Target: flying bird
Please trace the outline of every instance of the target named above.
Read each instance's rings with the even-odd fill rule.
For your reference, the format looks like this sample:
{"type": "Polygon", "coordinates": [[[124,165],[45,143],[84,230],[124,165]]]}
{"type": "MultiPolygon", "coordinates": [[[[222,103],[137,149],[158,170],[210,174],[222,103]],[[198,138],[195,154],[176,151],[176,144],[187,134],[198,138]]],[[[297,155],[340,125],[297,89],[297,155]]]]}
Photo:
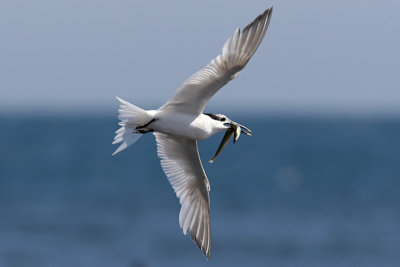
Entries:
{"type": "Polygon", "coordinates": [[[120,104],[119,113],[120,127],[116,132],[113,144],[122,143],[113,154],[114,155],[130,146],[146,133],[153,132],[156,139],[158,156],[161,160],[161,166],[179,199],[181,206],[179,217],[179,224],[185,234],[190,233],[192,239],[198,246],[207,258],[209,258],[211,249],[210,209],[210,202],[209,198],[210,184],[202,165],[198,151],[197,140],[202,140],[222,131],[226,131],[222,141],[215,155],[209,162],[213,162],[234,134],[233,142],[237,141],[241,133],[251,136],[250,129],[233,121],[223,114],[217,114],[203,113],[205,107],[210,98],[221,88],[231,80],[238,76],[258,48],[267,30],[271,17],[273,8],[271,6],[242,30],[238,28],[223,46],[221,54],[212,60],[209,64],[186,80],[167,102],[157,110],[145,110],[117,97],[120,104]]]}

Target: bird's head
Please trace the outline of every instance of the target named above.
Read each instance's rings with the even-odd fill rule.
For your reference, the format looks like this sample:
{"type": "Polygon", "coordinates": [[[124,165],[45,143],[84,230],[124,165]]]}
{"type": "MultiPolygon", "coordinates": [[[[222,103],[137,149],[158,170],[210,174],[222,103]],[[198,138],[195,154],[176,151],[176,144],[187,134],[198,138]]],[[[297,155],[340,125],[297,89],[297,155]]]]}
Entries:
{"type": "Polygon", "coordinates": [[[228,142],[232,134],[234,134],[233,143],[236,143],[240,136],[240,133],[243,133],[249,136],[251,136],[251,130],[248,128],[238,123],[233,121],[226,116],[227,115],[219,114],[211,114],[207,113],[206,115],[210,116],[212,119],[221,122],[221,124],[226,130],[226,132],[219,146],[215,155],[210,161],[212,163],[221,152],[228,142]]]}

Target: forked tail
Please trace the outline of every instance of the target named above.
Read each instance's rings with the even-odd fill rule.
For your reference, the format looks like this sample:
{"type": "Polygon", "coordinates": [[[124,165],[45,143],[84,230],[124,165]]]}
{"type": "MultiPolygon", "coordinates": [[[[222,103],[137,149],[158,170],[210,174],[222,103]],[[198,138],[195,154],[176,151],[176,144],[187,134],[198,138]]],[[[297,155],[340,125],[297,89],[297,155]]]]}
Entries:
{"type": "Polygon", "coordinates": [[[137,126],[142,125],[146,123],[153,118],[144,110],[128,102],[116,97],[120,103],[119,114],[118,118],[121,120],[118,124],[122,127],[115,131],[116,135],[112,144],[122,143],[118,148],[112,155],[114,155],[125,149],[136,142],[143,134],[139,133],[135,130],[137,126]]]}

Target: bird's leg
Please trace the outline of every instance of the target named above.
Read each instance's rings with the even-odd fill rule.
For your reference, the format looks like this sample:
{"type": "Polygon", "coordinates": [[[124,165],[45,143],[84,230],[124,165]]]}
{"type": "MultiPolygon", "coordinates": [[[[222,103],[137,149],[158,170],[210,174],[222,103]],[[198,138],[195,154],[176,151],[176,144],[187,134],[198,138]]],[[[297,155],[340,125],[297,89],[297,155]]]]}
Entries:
{"type": "Polygon", "coordinates": [[[150,129],[146,130],[144,129],[149,126],[149,125],[159,119],[154,118],[147,123],[143,125],[140,125],[135,128],[135,132],[138,133],[144,134],[149,132],[153,132],[155,130],[150,129]]]}
{"type": "Polygon", "coordinates": [[[150,132],[154,132],[154,130],[152,129],[148,130],[135,130],[134,133],[138,133],[143,134],[150,132]]]}
{"type": "Polygon", "coordinates": [[[156,121],[156,119],[154,118],[147,123],[146,124],[137,126],[135,129],[138,130],[145,128],[151,124],[152,123],[156,121]]]}

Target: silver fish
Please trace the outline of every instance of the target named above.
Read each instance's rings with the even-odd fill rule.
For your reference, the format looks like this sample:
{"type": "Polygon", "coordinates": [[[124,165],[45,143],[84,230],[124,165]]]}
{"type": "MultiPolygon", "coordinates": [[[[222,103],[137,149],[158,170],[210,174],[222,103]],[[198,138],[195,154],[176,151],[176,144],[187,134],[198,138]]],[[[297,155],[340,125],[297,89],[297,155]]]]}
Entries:
{"type": "Polygon", "coordinates": [[[233,143],[237,143],[235,142],[239,139],[241,131],[241,127],[240,126],[236,124],[232,124],[231,128],[232,128],[234,132],[234,136],[233,143]]]}

